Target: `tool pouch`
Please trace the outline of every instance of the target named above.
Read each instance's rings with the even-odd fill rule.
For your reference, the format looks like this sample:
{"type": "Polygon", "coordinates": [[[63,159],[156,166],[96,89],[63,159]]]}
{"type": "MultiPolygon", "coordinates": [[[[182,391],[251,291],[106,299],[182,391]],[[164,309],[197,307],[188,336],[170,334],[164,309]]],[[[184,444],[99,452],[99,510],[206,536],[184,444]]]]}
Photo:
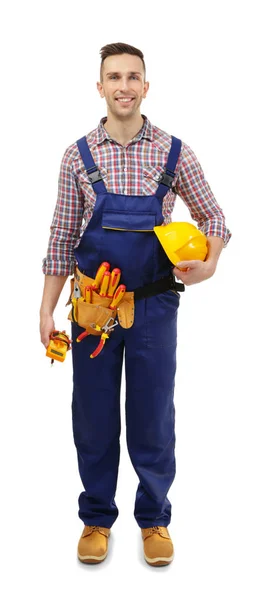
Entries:
{"type": "Polygon", "coordinates": [[[75,300],[75,307],[73,306],[68,316],[68,319],[79,324],[78,325],[86,329],[91,335],[101,335],[102,331],[96,330],[96,324],[101,328],[107,323],[109,319],[117,317],[121,326],[126,329],[132,327],[134,320],[134,292],[125,292],[124,296],[118,307],[112,310],[108,308],[112,300],[111,298],[102,297],[95,291],[92,292],[92,303],[85,302],[85,287],[94,283],[93,279],[83,274],[76,268],[75,277],[70,280],[71,292],[67,305],[72,302],[74,290],[74,283],[77,282],[81,292],[82,297],[75,300]]]}
{"type": "Polygon", "coordinates": [[[116,310],[111,310],[103,306],[90,304],[84,301],[83,298],[77,299],[76,311],[73,310],[72,309],[67,318],[74,322],[75,322],[81,327],[82,327],[89,333],[97,336],[102,334],[101,328],[107,324],[110,318],[115,318],[116,314],[116,310]],[[76,313],[76,320],[74,317],[75,311],[76,313]],[[99,329],[95,329],[97,325],[99,329]]]}
{"type": "MultiPolygon", "coordinates": [[[[86,302],[84,296],[76,299],[68,316],[68,319],[82,327],[92,335],[98,336],[102,334],[101,328],[107,324],[110,318],[115,319],[117,311],[116,309],[109,309],[108,306],[111,302],[111,299],[99,296],[94,290],[92,293],[92,303],[86,302]]],[[[83,295],[84,293],[84,288],[76,278],[76,280],[83,295]]],[[[87,285],[93,284],[93,279],[86,277],[88,281],[87,285]]],[[[74,289],[74,279],[73,282],[71,280],[71,288],[74,289]]],[[[73,300],[73,290],[71,296],[73,300]]]]}
{"type": "Polygon", "coordinates": [[[117,315],[120,326],[126,329],[129,328],[133,325],[134,321],[134,292],[125,292],[124,296],[117,308],[117,315]]]}

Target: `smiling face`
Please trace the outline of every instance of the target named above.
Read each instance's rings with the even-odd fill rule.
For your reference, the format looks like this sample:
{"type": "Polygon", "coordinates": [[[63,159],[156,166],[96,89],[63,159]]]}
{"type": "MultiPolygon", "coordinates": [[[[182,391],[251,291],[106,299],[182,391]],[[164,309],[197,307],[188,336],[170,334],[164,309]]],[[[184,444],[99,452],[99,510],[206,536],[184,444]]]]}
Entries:
{"type": "Polygon", "coordinates": [[[96,84],[101,97],[105,97],[108,109],[108,113],[119,119],[129,119],[140,113],[140,106],[143,98],[145,98],[149,87],[149,83],[145,81],[144,67],[142,61],[138,56],[127,54],[108,56],[104,61],[102,67],[102,81],[96,84]]]}

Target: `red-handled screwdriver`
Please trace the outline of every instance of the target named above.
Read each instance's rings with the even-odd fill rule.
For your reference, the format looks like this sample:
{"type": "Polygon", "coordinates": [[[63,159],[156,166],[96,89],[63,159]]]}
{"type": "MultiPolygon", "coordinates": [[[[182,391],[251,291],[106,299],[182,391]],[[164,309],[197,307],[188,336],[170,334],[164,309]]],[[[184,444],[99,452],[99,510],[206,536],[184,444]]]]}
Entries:
{"type": "Polygon", "coordinates": [[[99,295],[102,297],[106,297],[109,283],[111,275],[110,271],[105,271],[101,284],[100,289],[99,295]]]}
{"type": "Polygon", "coordinates": [[[102,262],[97,271],[95,279],[93,284],[92,285],[92,289],[96,291],[98,290],[102,281],[105,271],[110,269],[110,263],[106,262],[102,262]]]}
{"type": "Polygon", "coordinates": [[[112,301],[108,308],[111,309],[115,309],[117,306],[121,301],[124,295],[126,290],[126,286],[124,284],[120,284],[115,293],[112,301]]]}
{"type": "Polygon", "coordinates": [[[85,287],[85,301],[88,303],[92,303],[92,285],[89,285],[85,287]]]}
{"type": "Polygon", "coordinates": [[[108,292],[107,296],[110,298],[112,298],[114,294],[114,292],[118,285],[120,280],[121,274],[121,270],[118,268],[114,268],[112,272],[111,271],[111,275],[109,283],[108,292]]]}

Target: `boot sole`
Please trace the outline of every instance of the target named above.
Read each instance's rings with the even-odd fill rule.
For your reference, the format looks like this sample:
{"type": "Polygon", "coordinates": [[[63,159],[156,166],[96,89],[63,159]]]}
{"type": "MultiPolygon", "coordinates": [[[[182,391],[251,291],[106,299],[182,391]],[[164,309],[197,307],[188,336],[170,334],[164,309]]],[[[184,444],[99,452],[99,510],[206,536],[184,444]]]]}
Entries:
{"type": "Polygon", "coordinates": [[[171,564],[172,560],[173,562],[174,555],[172,555],[169,557],[159,557],[151,558],[147,557],[144,553],[144,557],[147,563],[151,566],[163,566],[171,564]]]}
{"type": "Polygon", "coordinates": [[[108,553],[107,551],[105,554],[100,556],[88,555],[81,555],[78,553],[77,555],[79,560],[84,563],[89,564],[94,564],[102,562],[106,557],[108,553]]]}

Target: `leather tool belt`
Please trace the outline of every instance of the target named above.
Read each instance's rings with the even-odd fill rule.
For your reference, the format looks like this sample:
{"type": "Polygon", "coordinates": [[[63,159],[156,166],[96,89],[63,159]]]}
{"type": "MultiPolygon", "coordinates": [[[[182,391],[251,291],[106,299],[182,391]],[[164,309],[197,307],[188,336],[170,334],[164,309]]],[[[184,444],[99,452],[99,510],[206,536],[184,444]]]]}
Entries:
{"type": "Polygon", "coordinates": [[[68,319],[77,323],[92,335],[100,335],[102,328],[108,323],[109,319],[115,320],[116,315],[121,326],[126,329],[132,327],[134,320],[134,301],[144,298],[150,297],[166,291],[171,290],[175,293],[186,290],[184,284],[175,281],[173,274],[162,278],[154,282],[135,289],[134,291],[126,291],[118,307],[112,310],[107,307],[111,304],[112,299],[100,296],[97,292],[92,291],[92,303],[85,302],[85,288],[94,283],[94,280],[83,273],[76,267],[74,275],[70,282],[71,286],[71,293],[67,305],[73,301],[75,283],[77,283],[81,293],[81,297],[77,298],[68,316],[68,319]],[[99,328],[95,328],[96,324],[99,328]]]}

